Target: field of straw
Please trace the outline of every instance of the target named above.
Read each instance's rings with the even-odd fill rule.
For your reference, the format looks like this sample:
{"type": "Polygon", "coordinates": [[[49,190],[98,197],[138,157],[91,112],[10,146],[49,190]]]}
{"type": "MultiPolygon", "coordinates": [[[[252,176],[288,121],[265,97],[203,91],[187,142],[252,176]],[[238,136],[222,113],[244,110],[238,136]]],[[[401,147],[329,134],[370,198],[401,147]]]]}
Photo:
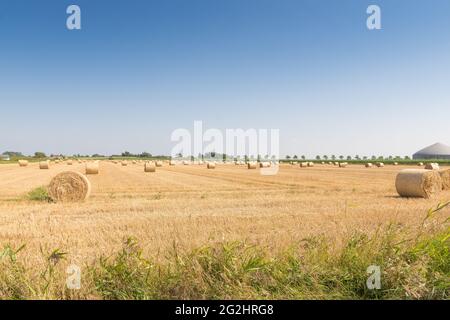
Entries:
{"type": "MultiPolygon", "coordinates": [[[[102,160],[99,175],[88,175],[92,188],[91,196],[86,202],[61,204],[32,200],[29,193],[39,187],[48,185],[52,177],[61,172],[71,170],[84,173],[85,165],[75,162],[70,167],[66,163],[52,164],[48,170],[39,170],[39,163],[31,163],[25,168],[16,164],[0,165],[0,244],[3,248],[3,256],[24,245],[20,251],[21,267],[27,270],[47,270],[50,254],[65,253],[61,268],[74,264],[86,266],[103,257],[111,257],[122,250],[126,239],[137,239],[140,254],[157,263],[164,263],[172,251],[189,252],[203,246],[217,247],[227,243],[243,243],[263,248],[269,257],[277,256],[295,244],[316,237],[324,238],[336,249],[346,246],[351,235],[356,233],[370,235],[389,225],[404,227],[412,233],[420,227],[428,210],[450,199],[450,191],[444,191],[432,199],[411,199],[399,197],[395,189],[395,176],[404,166],[388,166],[381,168],[366,168],[362,165],[350,165],[345,168],[325,165],[303,168],[286,164],[281,165],[279,173],[274,176],[261,176],[258,170],[248,170],[246,166],[218,164],[214,170],[208,170],[205,165],[183,165],[158,167],[155,173],[144,173],[144,164],[129,163],[125,166],[102,160]]],[[[24,297],[53,298],[105,298],[105,296],[84,288],[73,296],[61,289],[65,283],[59,283],[51,292],[23,293],[24,297]]],[[[21,292],[10,292],[7,284],[0,284],[0,295],[9,298],[14,295],[21,297],[21,292]]],[[[172,294],[163,297],[199,298],[212,297],[199,294],[172,294]]],[[[438,220],[442,222],[450,216],[449,207],[440,210],[438,220]]],[[[255,295],[238,294],[224,298],[251,298],[255,295]]],[[[106,298],[129,298],[130,296],[112,296],[106,298]]],[[[103,287],[97,283],[94,287],[101,292],[103,287]]]]}

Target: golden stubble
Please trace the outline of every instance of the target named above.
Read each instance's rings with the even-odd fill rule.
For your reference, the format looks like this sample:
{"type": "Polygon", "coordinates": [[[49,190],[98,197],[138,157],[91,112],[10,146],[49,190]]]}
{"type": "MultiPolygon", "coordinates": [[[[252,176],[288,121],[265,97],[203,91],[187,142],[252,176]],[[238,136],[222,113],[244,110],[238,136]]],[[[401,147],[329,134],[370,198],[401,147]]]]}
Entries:
{"type": "MultiPolygon", "coordinates": [[[[98,175],[87,176],[92,186],[91,197],[86,202],[61,204],[27,201],[24,195],[34,188],[48,184],[53,176],[68,169],[83,173],[85,164],[53,164],[49,170],[39,170],[38,164],[30,163],[26,168],[15,165],[0,165],[0,244],[25,245],[26,263],[34,266],[43,264],[41,250],[48,251],[58,248],[68,253],[68,263],[88,263],[101,255],[110,255],[121,247],[124,238],[133,237],[137,239],[147,255],[156,259],[164,259],[174,245],[183,250],[217,242],[241,240],[266,246],[275,252],[286,248],[307,237],[321,235],[328,238],[337,244],[348,234],[355,231],[371,233],[381,225],[393,223],[414,227],[420,224],[427,210],[439,202],[450,200],[450,192],[446,190],[433,199],[408,199],[398,197],[395,188],[395,175],[406,166],[387,166],[383,168],[366,168],[362,165],[350,165],[344,169],[323,164],[305,168],[283,164],[276,176],[261,176],[258,170],[248,170],[246,166],[239,166],[218,164],[214,170],[207,170],[206,165],[170,166],[157,167],[155,173],[144,173],[144,163],[122,165],[103,161],[98,175]]],[[[449,209],[441,214],[449,217],[449,209]]]]}

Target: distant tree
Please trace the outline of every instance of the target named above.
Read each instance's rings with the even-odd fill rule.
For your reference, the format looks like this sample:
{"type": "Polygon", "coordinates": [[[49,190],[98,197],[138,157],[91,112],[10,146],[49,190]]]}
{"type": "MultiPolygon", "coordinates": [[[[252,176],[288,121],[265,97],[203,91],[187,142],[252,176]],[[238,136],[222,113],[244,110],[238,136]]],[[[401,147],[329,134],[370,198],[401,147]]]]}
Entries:
{"type": "Polygon", "coordinates": [[[148,158],[152,157],[152,154],[151,154],[147,152],[143,152],[138,156],[144,158],[148,158]]]}
{"type": "Polygon", "coordinates": [[[336,156],[335,155],[331,155],[331,159],[334,160],[336,159],[336,156]]]}
{"type": "Polygon", "coordinates": [[[316,157],[316,160],[321,160],[321,158],[318,154],[316,157]]]}
{"type": "Polygon", "coordinates": [[[13,157],[23,157],[23,154],[21,152],[7,151],[2,153],[4,154],[2,155],[6,155],[12,158],[13,157]]]}
{"type": "Polygon", "coordinates": [[[327,155],[323,155],[323,159],[328,160],[328,156],[327,155]]]}
{"type": "Polygon", "coordinates": [[[288,155],[286,155],[286,159],[289,159],[292,158],[288,155]]]}
{"type": "Polygon", "coordinates": [[[360,160],[360,156],[359,155],[355,155],[355,159],[358,160],[360,160]]]}
{"type": "Polygon", "coordinates": [[[120,155],[124,157],[129,157],[133,155],[129,152],[127,151],[124,152],[120,155]]]}
{"type": "Polygon", "coordinates": [[[379,156],[378,159],[379,160],[384,160],[384,157],[383,156],[379,156]]]}
{"type": "Polygon", "coordinates": [[[340,155],[339,158],[341,160],[345,159],[344,158],[344,156],[340,155]]]}
{"type": "Polygon", "coordinates": [[[294,154],[293,159],[298,159],[298,157],[299,156],[295,155],[294,154]]]}
{"type": "Polygon", "coordinates": [[[349,156],[347,156],[347,160],[352,160],[352,158],[349,154],[349,156]]]}
{"type": "Polygon", "coordinates": [[[43,152],[35,152],[34,155],[35,158],[45,158],[46,156],[47,155],[43,152]]]}
{"type": "Polygon", "coordinates": [[[406,160],[410,160],[410,157],[409,156],[405,156],[404,159],[406,160]]]}
{"type": "Polygon", "coordinates": [[[301,158],[303,160],[307,159],[306,158],[305,155],[302,155],[301,158]]]}

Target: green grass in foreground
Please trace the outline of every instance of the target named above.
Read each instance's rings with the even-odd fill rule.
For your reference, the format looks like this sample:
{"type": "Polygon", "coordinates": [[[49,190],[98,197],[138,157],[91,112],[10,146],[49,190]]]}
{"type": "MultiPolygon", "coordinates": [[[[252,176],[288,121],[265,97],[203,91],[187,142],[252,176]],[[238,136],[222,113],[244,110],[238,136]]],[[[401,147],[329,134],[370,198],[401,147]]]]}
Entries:
{"type": "Polygon", "coordinates": [[[308,238],[280,254],[272,255],[267,248],[239,242],[234,242],[202,247],[190,252],[181,252],[175,247],[165,263],[156,263],[144,257],[138,243],[130,238],[125,241],[122,249],[113,256],[100,258],[83,267],[81,290],[68,290],[65,285],[67,275],[64,264],[66,253],[56,250],[49,252],[42,251],[45,262],[39,270],[28,270],[21,259],[26,248],[15,249],[7,245],[0,252],[0,298],[5,299],[154,299],[450,299],[450,236],[449,219],[437,224],[434,216],[450,204],[443,204],[429,211],[420,230],[412,236],[410,231],[396,224],[381,228],[371,236],[355,233],[347,239],[344,246],[338,250],[322,237],[308,238]],[[381,290],[367,290],[367,268],[371,265],[381,266],[381,290]]]}

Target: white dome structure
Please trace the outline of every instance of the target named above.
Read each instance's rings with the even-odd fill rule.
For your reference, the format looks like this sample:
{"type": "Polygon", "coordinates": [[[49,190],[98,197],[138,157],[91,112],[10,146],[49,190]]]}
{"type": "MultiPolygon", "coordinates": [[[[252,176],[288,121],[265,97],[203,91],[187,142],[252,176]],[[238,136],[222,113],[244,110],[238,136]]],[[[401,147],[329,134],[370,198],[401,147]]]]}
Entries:
{"type": "Polygon", "coordinates": [[[417,152],[413,155],[413,159],[445,159],[450,160],[450,147],[441,143],[436,143],[423,149],[417,152]]]}

